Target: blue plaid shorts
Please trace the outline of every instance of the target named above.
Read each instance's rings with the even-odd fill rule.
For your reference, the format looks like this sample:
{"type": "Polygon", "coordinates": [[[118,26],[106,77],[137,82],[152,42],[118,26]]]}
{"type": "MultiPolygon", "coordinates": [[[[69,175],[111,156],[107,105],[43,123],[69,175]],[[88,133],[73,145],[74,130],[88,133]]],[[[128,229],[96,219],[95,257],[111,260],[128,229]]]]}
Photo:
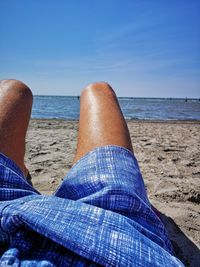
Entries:
{"type": "Polygon", "coordinates": [[[56,192],[51,196],[42,195],[27,183],[23,174],[13,161],[0,153],[0,266],[147,266],[184,266],[173,254],[171,244],[161,221],[152,208],[147,196],[143,180],[137,161],[132,153],[125,148],[114,146],[105,146],[93,150],[80,159],[72,168],[56,192]]]}

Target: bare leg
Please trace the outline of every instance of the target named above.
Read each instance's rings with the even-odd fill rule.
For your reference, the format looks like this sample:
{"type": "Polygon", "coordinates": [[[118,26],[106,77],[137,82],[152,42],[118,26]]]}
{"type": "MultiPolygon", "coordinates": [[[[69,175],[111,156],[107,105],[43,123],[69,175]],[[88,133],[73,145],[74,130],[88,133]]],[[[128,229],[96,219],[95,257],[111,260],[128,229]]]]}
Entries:
{"type": "Polygon", "coordinates": [[[0,152],[1,152],[13,160],[19,167],[23,172],[26,176],[28,172],[24,164],[25,146],[25,138],[27,130],[31,112],[32,104],[32,94],[30,89],[26,85],[19,81],[15,80],[2,80],[0,83],[0,152]]]}
{"type": "Polygon", "coordinates": [[[108,145],[116,145],[124,147],[128,149],[133,152],[133,150],[128,128],[120,108],[115,94],[111,87],[106,83],[95,83],[90,85],[84,89],[81,96],[79,129],[77,151],[74,159],[74,163],[78,160],[84,155],[88,152],[97,147],[108,145]]]}

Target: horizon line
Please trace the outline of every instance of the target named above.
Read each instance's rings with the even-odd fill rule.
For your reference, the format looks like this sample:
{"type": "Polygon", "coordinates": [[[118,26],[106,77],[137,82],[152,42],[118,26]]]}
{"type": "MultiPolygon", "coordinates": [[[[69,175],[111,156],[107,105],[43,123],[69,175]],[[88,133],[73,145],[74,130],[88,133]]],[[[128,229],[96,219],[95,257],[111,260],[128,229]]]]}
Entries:
{"type": "MultiPolygon", "coordinates": [[[[153,97],[139,96],[140,97],[136,96],[117,96],[117,98],[122,98],[139,99],[166,99],[170,100],[175,99],[192,100],[199,100],[200,102],[200,97],[186,97],[188,96],[184,97],[161,97],[157,96],[153,97]]],[[[79,95],[52,95],[48,94],[50,95],[40,94],[42,95],[38,94],[33,94],[34,97],[63,97],[77,97],[77,98],[81,96],[79,95]]]]}

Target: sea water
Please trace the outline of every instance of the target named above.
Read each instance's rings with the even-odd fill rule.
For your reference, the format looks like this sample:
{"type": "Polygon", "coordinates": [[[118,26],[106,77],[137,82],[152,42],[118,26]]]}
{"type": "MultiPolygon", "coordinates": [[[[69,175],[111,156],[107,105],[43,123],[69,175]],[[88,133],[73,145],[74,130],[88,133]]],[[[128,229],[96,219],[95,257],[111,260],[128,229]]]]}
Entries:
{"type": "MultiPolygon", "coordinates": [[[[118,98],[122,111],[126,119],[151,120],[200,120],[200,99],[181,99],[149,98],[139,98],[121,97],[123,98],[118,98]]],[[[79,104],[80,106],[79,98],[75,96],[34,96],[34,101],[32,113],[32,118],[40,118],[51,119],[53,118],[71,120],[79,120],[79,104]]]]}

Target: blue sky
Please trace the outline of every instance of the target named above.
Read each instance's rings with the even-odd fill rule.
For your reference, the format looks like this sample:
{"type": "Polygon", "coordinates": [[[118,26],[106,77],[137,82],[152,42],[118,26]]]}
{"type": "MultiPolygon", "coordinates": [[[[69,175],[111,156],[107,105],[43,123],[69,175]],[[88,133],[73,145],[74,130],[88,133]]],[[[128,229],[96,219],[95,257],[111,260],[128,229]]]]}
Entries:
{"type": "Polygon", "coordinates": [[[106,81],[111,84],[119,96],[164,97],[200,97],[200,0],[195,0],[143,0],[33,0],[0,0],[0,79],[7,78],[14,78],[22,80],[30,86],[34,94],[51,95],[78,95],[84,86],[95,81],[106,81]]]}

